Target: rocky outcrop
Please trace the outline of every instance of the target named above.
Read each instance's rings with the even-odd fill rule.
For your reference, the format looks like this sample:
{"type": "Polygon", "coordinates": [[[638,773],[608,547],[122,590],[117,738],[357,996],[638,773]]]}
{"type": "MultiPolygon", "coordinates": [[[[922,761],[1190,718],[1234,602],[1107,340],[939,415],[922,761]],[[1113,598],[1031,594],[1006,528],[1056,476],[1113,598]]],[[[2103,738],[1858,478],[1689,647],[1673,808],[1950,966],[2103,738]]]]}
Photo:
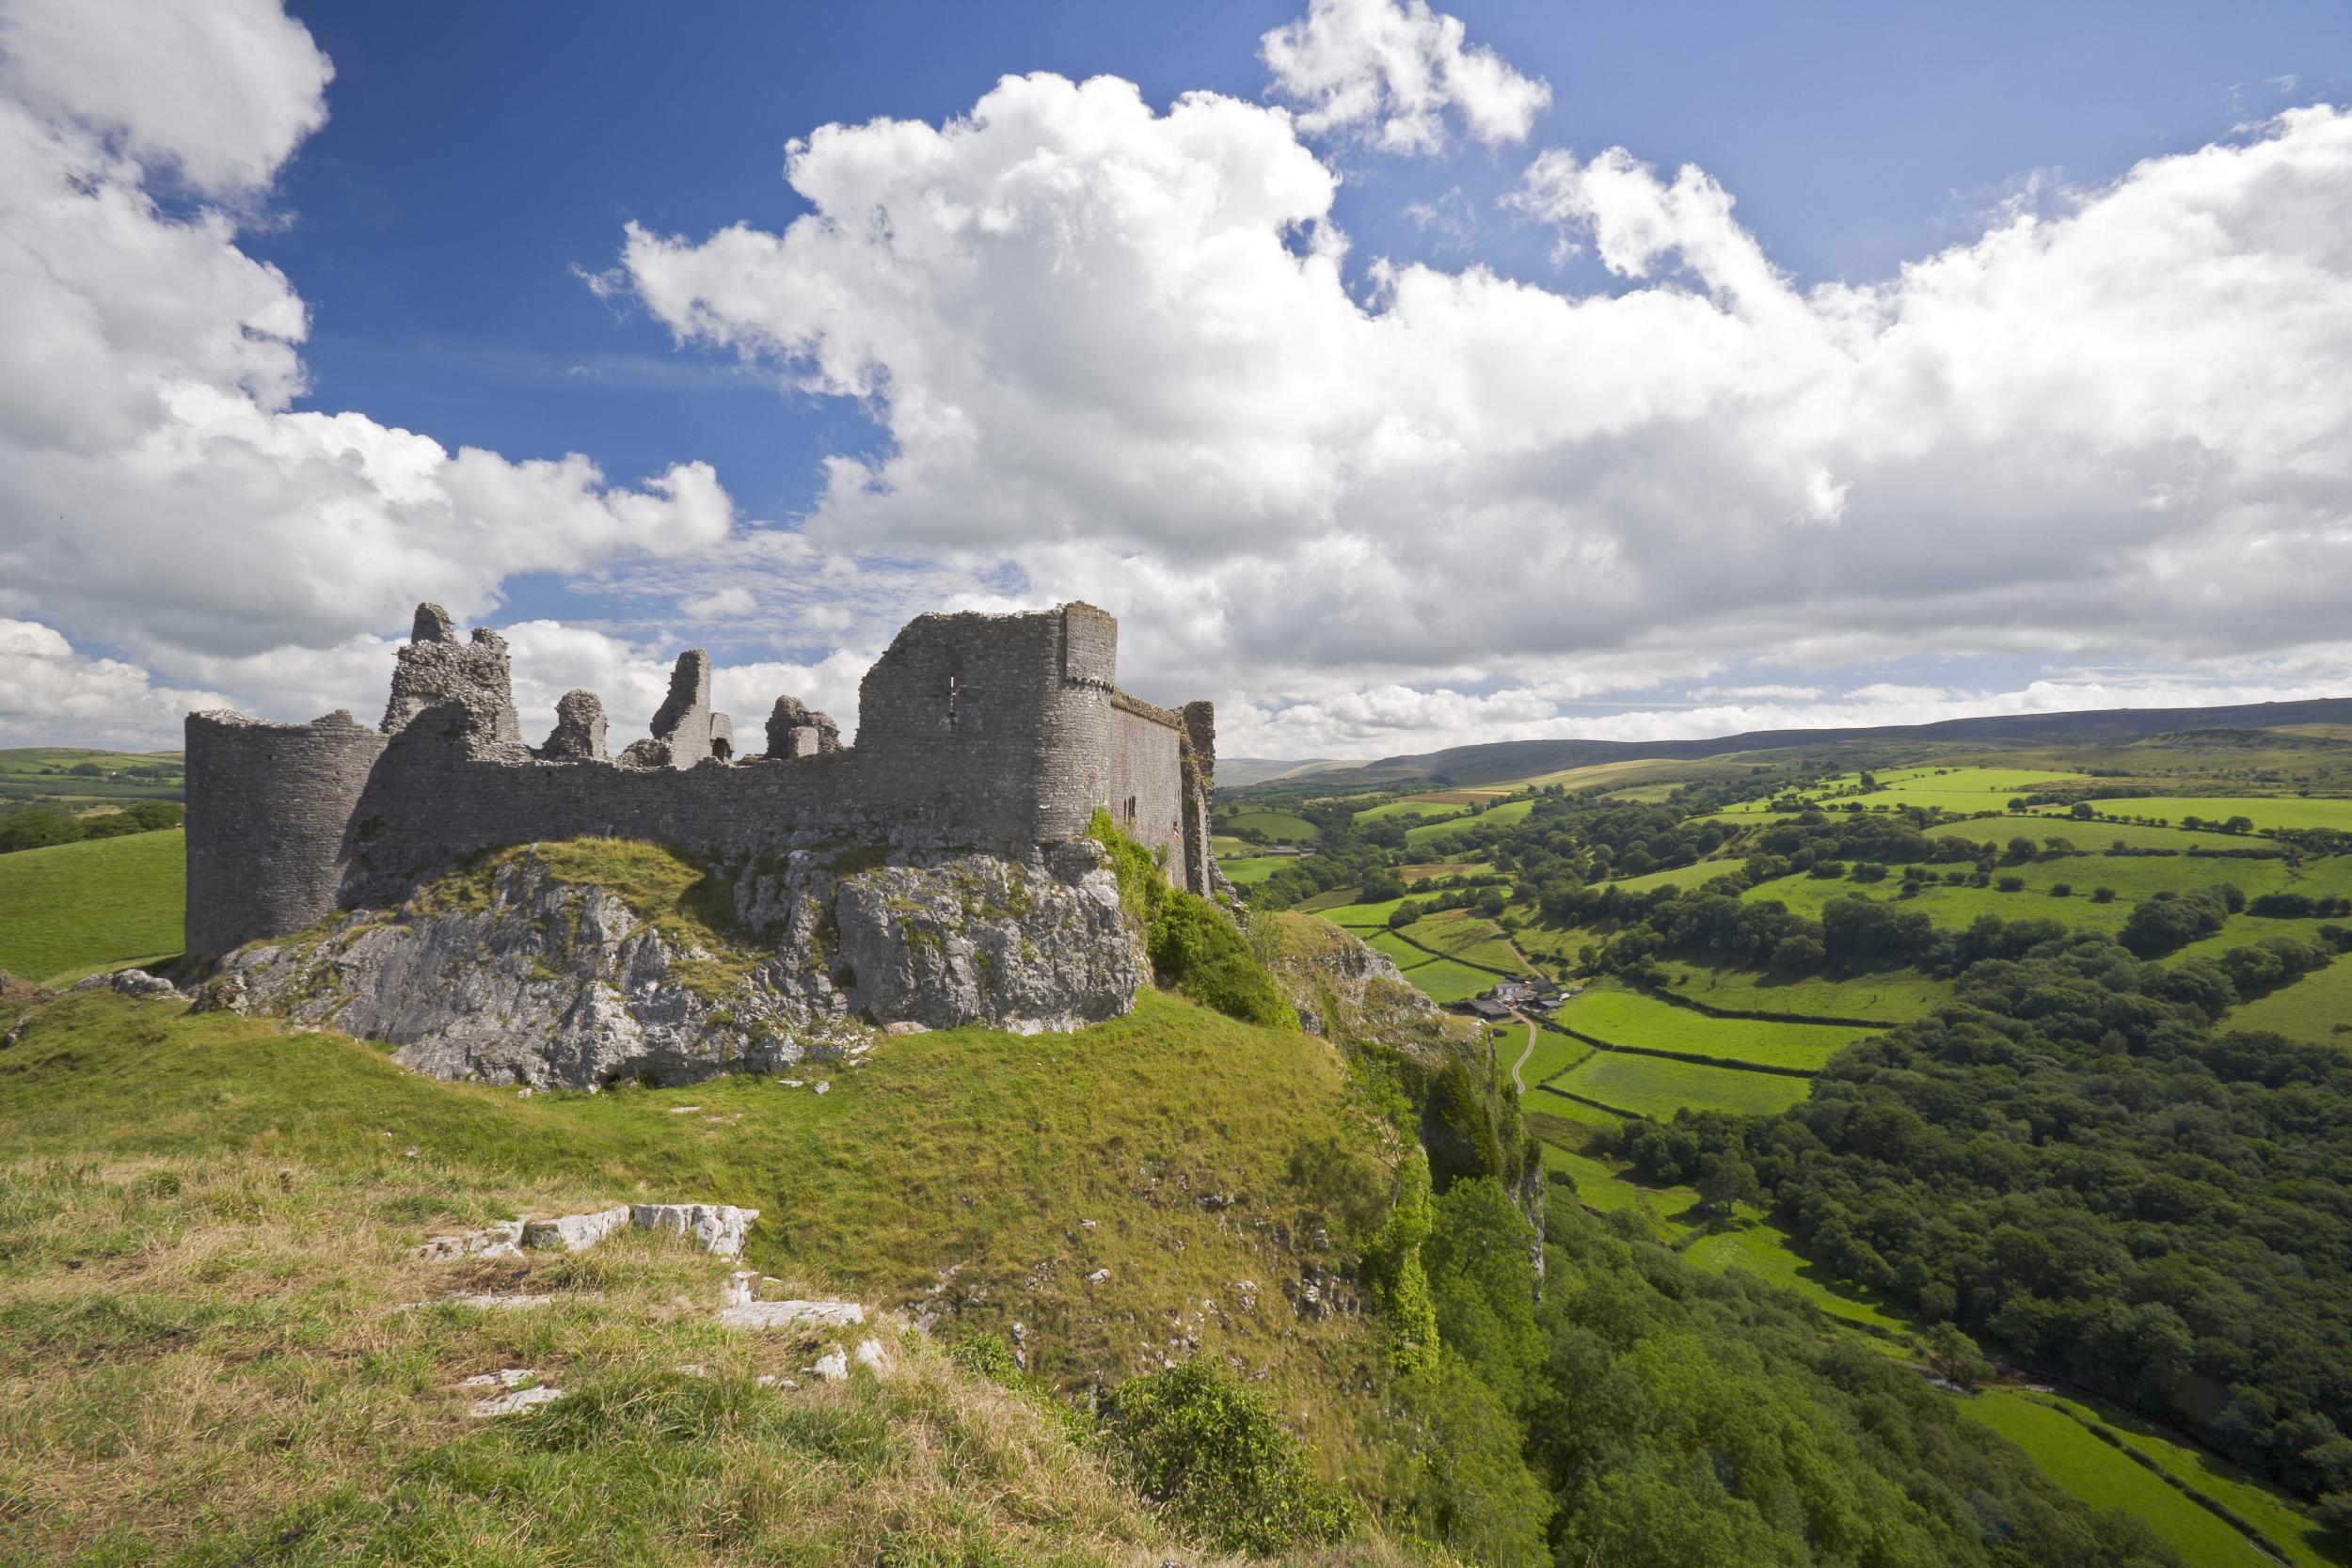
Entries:
{"type": "Polygon", "coordinates": [[[791,852],[737,869],[726,928],[678,920],[676,910],[637,909],[612,889],[562,877],[530,846],[428,884],[393,908],[347,911],[296,941],[251,945],[230,956],[202,989],[197,1005],[262,1012],[390,1043],[400,1063],[437,1077],[560,1087],[597,1087],[627,1080],[679,1084],[734,1071],[775,1071],[810,1059],[854,1062],[878,1031],[898,1023],[943,1029],[974,1022],[1022,1033],[1072,1028],[1128,1012],[1143,975],[1138,950],[1101,849],[1086,840],[1028,862],[973,852],[886,861],[878,851],[791,852]]]}

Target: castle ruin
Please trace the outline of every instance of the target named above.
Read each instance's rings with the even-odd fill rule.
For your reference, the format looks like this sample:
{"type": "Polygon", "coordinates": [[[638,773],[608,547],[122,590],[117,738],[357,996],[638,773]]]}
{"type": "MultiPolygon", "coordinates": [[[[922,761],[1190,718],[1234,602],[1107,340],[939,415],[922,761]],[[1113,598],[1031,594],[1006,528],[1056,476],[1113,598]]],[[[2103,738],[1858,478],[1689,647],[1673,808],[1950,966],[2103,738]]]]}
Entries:
{"type": "Polygon", "coordinates": [[[1027,860],[1082,836],[1098,807],[1162,860],[1174,884],[1204,895],[1220,889],[1206,826],[1214,769],[1214,709],[1206,701],[1171,712],[1128,695],[1116,687],[1117,621],[1096,607],[1074,602],[1041,613],[923,615],[905,626],[862,681],[858,738],[845,747],[832,720],[785,694],[768,718],[762,753],[739,758],[730,717],[712,710],[709,657],[699,649],[680,656],[650,736],[608,758],[604,707],[594,692],[567,692],[547,742],[531,748],[520,734],[504,640],[482,627],[464,641],[438,606],[420,606],[410,641],[400,649],[386,715],[373,729],[340,710],[306,724],[269,723],[224,711],[187,718],[187,953],[205,958],[310,927],[341,910],[392,900],[473,851],[587,835],[648,840],[730,861],[779,849],[864,845],[914,852],[983,850],[1027,860]]]}

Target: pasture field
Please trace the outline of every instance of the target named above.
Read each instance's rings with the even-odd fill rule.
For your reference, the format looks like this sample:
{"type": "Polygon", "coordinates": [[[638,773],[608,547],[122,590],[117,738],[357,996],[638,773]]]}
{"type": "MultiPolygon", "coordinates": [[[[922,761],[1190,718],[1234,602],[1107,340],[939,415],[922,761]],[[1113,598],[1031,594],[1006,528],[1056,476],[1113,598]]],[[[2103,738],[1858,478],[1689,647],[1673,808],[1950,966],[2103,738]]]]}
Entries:
{"type": "Polygon", "coordinates": [[[1341,887],[1320,893],[1294,906],[1295,912],[1316,913],[1348,905],[1356,900],[1360,891],[1359,887],[1341,887]]]}
{"type": "Polygon", "coordinates": [[[1750,764],[1720,758],[1682,759],[1667,758],[1632,758],[1581,767],[1502,782],[1501,788],[1522,790],[1557,784],[1572,794],[1612,784],[1623,786],[1743,777],[1749,770],[1750,764]]]}
{"type": "Polygon", "coordinates": [[[1838,1051],[1874,1032],[1864,1027],[1714,1018],[1607,983],[1590,987],[1565,1005],[1556,1016],[1562,1024],[1613,1045],[1675,1051],[1758,1065],[1816,1070],[1838,1051]]]}
{"type": "Polygon", "coordinates": [[[2272,1031],[2299,1040],[2352,1046],[2352,955],[2340,956],[2329,966],[2232,1010],[2223,1023],[2224,1028],[2272,1031]]]}
{"type": "Polygon", "coordinates": [[[1614,886],[1628,892],[1645,892],[1660,887],[1694,888],[1716,877],[1740,870],[1739,861],[1714,860],[1695,862],[1692,865],[1665,869],[1616,879],[1602,885],[1614,886]]]}
{"type": "Polygon", "coordinates": [[[1632,786],[1609,792],[1602,798],[1609,800],[1634,803],[1656,803],[1667,800],[1679,785],[1670,782],[1632,786]]]}
{"type": "Polygon", "coordinates": [[[1518,974],[1527,968],[1497,925],[1486,919],[1458,911],[1448,911],[1418,921],[1401,930],[1408,940],[1474,965],[1499,969],[1518,974]]]}
{"type": "Polygon", "coordinates": [[[0,749],[0,807],[40,800],[69,810],[144,800],[182,800],[184,797],[184,757],[177,752],[148,754],[123,753],[72,748],[44,747],[0,749]],[[75,775],[70,769],[87,764],[100,769],[96,776],[75,775]],[[105,777],[135,770],[159,777],[105,777]]]}
{"type": "Polygon", "coordinates": [[[1809,1093],[1808,1079],[1688,1063],[1662,1057],[1602,1051],[1556,1080],[1557,1087],[1589,1098],[1609,1108],[1664,1120],[1682,1107],[1763,1116],[1776,1115],[1809,1093]]]}
{"type": "Polygon", "coordinates": [[[1657,961],[1677,981],[1676,993],[1707,1006],[1728,1010],[1786,1013],[1864,1020],[1885,1025],[1925,1017],[1950,996],[1950,986],[1909,969],[1882,971],[1843,979],[1811,976],[1788,979],[1769,973],[1709,968],[1670,958],[1657,961]]]}
{"type": "Polygon", "coordinates": [[[1793,1252],[1781,1231],[1763,1220],[1741,1217],[1729,1228],[1703,1237],[1684,1250],[1692,1266],[1718,1273],[1737,1268],[1802,1296],[1822,1311],[1840,1320],[1890,1334],[1906,1335],[1912,1326],[1908,1320],[1880,1307],[1793,1252]]]}
{"type": "Polygon", "coordinates": [[[1462,835],[1469,830],[1482,824],[1507,825],[1523,820],[1533,809],[1534,800],[1521,799],[1505,800],[1485,811],[1445,821],[1426,824],[1407,830],[1405,836],[1407,847],[1424,849],[1462,835]]]}
{"type": "Polygon", "coordinates": [[[2172,1440],[2140,1418],[2099,1402],[2049,1394],[2043,1399],[2080,1418],[2096,1421],[2125,1446],[2144,1455],[2191,1487],[2224,1505],[2284,1550],[2300,1568],[2329,1568],[2348,1560],[2342,1547],[2331,1548],[2311,1514],[2285,1497],[2253,1480],[2233,1465],[2192,1446],[2172,1440]]]}
{"type": "Polygon", "coordinates": [[[1263,881],[1283,866],[1296,863],[1296,857],[1242,856],[1218,856],[1218,865],[1228,879],[1238,887],[1248,887],[1263,881]]]}
{"type": "Polygon", "coordinates": [[[1485,874],[1493,870],[1489,863],[1482,862],[1439,861],[1436,862],[1403,865],[1395,868],[1398,878],[1408,885],[1434,879],[1457,875],[1466,877],[1485,874]]]}
{"type": "Polygon", "coordinates": [[[1523,1103],[1528,1116],[1528,1124],[1540,1140],[1579,1151],[1587,1146],[1594,1132],[1613,1131],[1624,1126],[1629,1118],[1547,1090],[1539,1091],[1532,1086],[1523,1103]]]}
{"type": "Polygon", "coordinates": [[[88,974],[170,958],[182,951],[185,856],[184,832],[174,829],[0,854],[0,970],[45,985],[58,986],[88,974]]]}
{"type": "Polygon", "coordinates": [[[2077,820],[2058,813],[2026,813],[1939,823],[1926,831],[1931,837],[1955,837],[1980,844],[1990,842],[2004,846],[2013,837],[2026,836],[2040,844],[2055,836],[2088,855],[2098,855],[2119,841],[2133,848],[2170,849],[2185,852],[2193,847],[2213,851],[2259,846],[2246,837],[2205,831],[2077,820]]]}
{"type": "Polygon", "coordinates": [[[1375,932],[1359,932],[1368,945],[1391,958],[1402,970],[1407,970],[1434,960],[1432,955],[1414,947],[1391,932],[1384,930],[1375,932]]]}
{"type": "Polygon", "coordinates": [[[1235,813],[1216,820],[1213,826],[1219,831],[1232,834],[1252,831],[1262,833],[1268,841],[1297,844],[1311,844],[1319,841],[1320,832],[1310,820],[1290,814],[1267,810],[1250,810],[1235,813]]]}
{"type": "Polygon", "coordinates": [[[1471,809],[1471,804],[1459,800],[1442,801],[1415,797],[1396,800],[1354,813],[1354,821],[1360,827],[1381,822],[1398,820],[1434,822],[1465,815],[1471,809]]]}
{"type": "Polygon", "coordinates": [[[1399,898],[1371,903],[1343,903],[1316,911],[1322,917],[1334,923],[1359,931],[1368,928],[1386,929],[1389,915],[1406,899],[1399,898]]]}
{"type": "MultiPolygon", "coordinates": [[[[1548,1079],[1575,1067],[1595,1051],[1595,1047],[1550,1030],[1538,1028],[1534,1049],[1521,1071],[1522,1079],[1531,1090],[1548,1079]]],[[[1518,1050],[1505,1047],[1505,1066],[1518,1059],[1518,1050]]]]}
{"type": "Polygon", "coordinates": [[[1442,1005],[1473,997],[1491,988],[1496,982],[1497,976],[1480,970],[1472,969],[1446,958],[1433,958],[1405,971],[1406,978],[1433,1000],[1442,1005]]]}
{"type": "Polygon", "coordinates": [[[1539,1157],[1547,1172],[1560,1172],[1573,1179],[1578,1198],[1584,1207],[1604,1214],[1629,1211],[1639,1215],[1659,1240],[1672,1243],[1693,1228],[1689,1215],[1699,1202],[1697,1193],[1686,1187],[1646,1188],[1623,1180],[1612,1166],[1545,1140],[1538,1143],[1539,1157]]]}
{"type": "Polygon", "coordinates": [[[2092,1507],[2121,1510],[2141,1518],[2189,1562],[2204,1568],[2265,1568],[2272,1560],[2228,1524],[2090,1432],[2072,1417],[2036,1395],[2003,1389],[1964,1397],[1961,1406],[1963,1416],[2000,1433],[2024,1449],[2054,1481],[2092,1507]]]}
{"type": "Polygon", "coordinates": [[[2110,799],[2092,802],[2097,810],[2112,814],[2153,817],[2177,825],[2186,816],[2194,815],[2206,821],[2218,821],[2242,815],[2251,820],[2258,831],[2282,829],[2330,829],[2352,833],[2352,798],[2217,796],[2154,796],[2110,799]]]}

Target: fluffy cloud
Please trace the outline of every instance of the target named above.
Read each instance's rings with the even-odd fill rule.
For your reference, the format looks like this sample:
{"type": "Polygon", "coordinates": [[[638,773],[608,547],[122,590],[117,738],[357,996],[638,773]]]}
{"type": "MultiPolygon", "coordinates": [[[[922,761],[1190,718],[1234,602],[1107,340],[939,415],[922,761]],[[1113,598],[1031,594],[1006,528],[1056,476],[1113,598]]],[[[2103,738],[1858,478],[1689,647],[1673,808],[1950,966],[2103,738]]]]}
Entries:
{"type": "Polygon", "coordinates": [[[156,687],[143,668],[115,659],[80,656],[61,633],[37,622],[0,619],[0,740],[41,740],[61,730],[90,741],[121,746],[175,745],[181,719],[188,712],[223,703],[215,693],[156,687]]]}
{"type": "Polygon", "coordinates": [[[437,597],[464,614],[490,609],[515,573],[578,570],[614,559],[700,550],[728,536],[734,510],[708,466],[686,462],[636,488],[612,485],[584,456],[518,463],[379,424],[360,414],[297,411],[308,310],[285,276],[238,248],[238,226],[303,136],[321,123],[329,68],[304,30],[266,0],[142,0],[142,4],[7,0],[0,9],[0,613],[26,614],[167,671],[293,648],[321,652],[402,622],[418,596],[437,597]],[[155,188],[177,180],[173,205],[159,204],[155,188]]]}
{"type": "Polygon", "coordinates": [[[1127,616],[1126,667],[1161,696],[1243,689],[1320,705],[1332,688],[1545,691],[1603,667],[1635,689],[1757,654],[1813,667],[1919,653],[2185,660],[2282,650],[2336,637],[2352,547],[2352,116],[2314,107],[2067,197],[2058,216],[2007,214],[1980,236],[1874,282],[1800,289],[1737,220],[1730,194],[1696,168],[1661,176],[1624,151],[1539,156],[1514,199],[1517,212],[1590,247],[1617,281],[1583,293],[1469,270],[1374,265],[1369,302],[1350,293],[1330,214],[1335,178],[1283,111],[1196,93],[1156,113],[1123,81],[1005,79],[962,119],[826,126],[791,150],[787,178],[814,210],[778,233],[738,226],[699,241],[629,229],[621,262],[635,293],[681,338],[777,365],[813,389],[869,399],[892,441],[881,459],[838,458],[807,531],[815,549],[921,556],[1010,577],[1009,597],[1089,596],[1127,616]]]}
{"type": "Polygon", "coordinates": [[[1489,146],[1526,140],[1534,119],[1551,102],[1549,85],[1518,72],[1488,48],[1465,48],[1463,23],[1450,15],[1433,12],[1424,0],[1311,0],[1308,16],[1264,34],[1261,51],[1279,92],[1300,106],[1298,124],[1309,135],[1359,130],[1386,151],[1428,154],[1447,145],[1446,110],[1454,110],[1473,136],[1489,146]]]}

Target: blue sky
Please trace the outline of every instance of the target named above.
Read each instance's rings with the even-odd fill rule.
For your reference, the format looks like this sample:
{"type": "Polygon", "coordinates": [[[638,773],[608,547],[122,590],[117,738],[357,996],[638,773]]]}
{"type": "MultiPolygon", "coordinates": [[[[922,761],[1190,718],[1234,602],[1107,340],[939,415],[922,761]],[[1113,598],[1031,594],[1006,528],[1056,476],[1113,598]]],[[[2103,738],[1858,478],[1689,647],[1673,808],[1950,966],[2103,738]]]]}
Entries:
{"type": "Polygon", "coordinates": [[[1089,594],[1125,618],[1130,682],[1160,698],[1216,697],[1240,752],[1369,755],[1528,734],[1688,734],[1762,724],[2352,690],[2323,585],[2347,563],[2343,388],[2352,135],[2324,106],[2352,97],[2352,16],[2341,4],[1622,7],[1338,0],[1244,6],[824,7],[508,7],[2,3],[0,42],[19,129],[0,230],[95,345],[11,367],[23,384],[88,383],[0,421],[1,591],[1,736],[167,741],[178,711],[220,701],[283,718],[374,703],[405,604],[429,592],[516,635],[527,712],[575,682],[602,685],[624,732],[677,646],[711,646],[739,708],[788,685],[836,707],[905,613],[1089,594]],[[1141,109],[1057,88],[988,97],[1001,76],[1131,81],[1141,109]],[[994,203],[1010,227],[947,227],[913,269],[922,214],[994,203]],[[1199,179],[1269,197],[1169,214],[1161,200],[1199,179]],[[889,243],[818,245],[865,204],[888,214],[889,243]],[[786,144],[843,126],[826,157],[786,182],[786,144]],[[1325,81],[1285,72],[1267,36],[1286,28],[1325,81]],[[1233,114],[1171,115],[1184,94],[1223,95],[1233,114]],[[161,386],[170,412],[117,430],[161,386]],[[924,151],[872,122],[932,127],[924,151]],[[1417,112],[1401,70],[1439,79],[1417,112]]]}

